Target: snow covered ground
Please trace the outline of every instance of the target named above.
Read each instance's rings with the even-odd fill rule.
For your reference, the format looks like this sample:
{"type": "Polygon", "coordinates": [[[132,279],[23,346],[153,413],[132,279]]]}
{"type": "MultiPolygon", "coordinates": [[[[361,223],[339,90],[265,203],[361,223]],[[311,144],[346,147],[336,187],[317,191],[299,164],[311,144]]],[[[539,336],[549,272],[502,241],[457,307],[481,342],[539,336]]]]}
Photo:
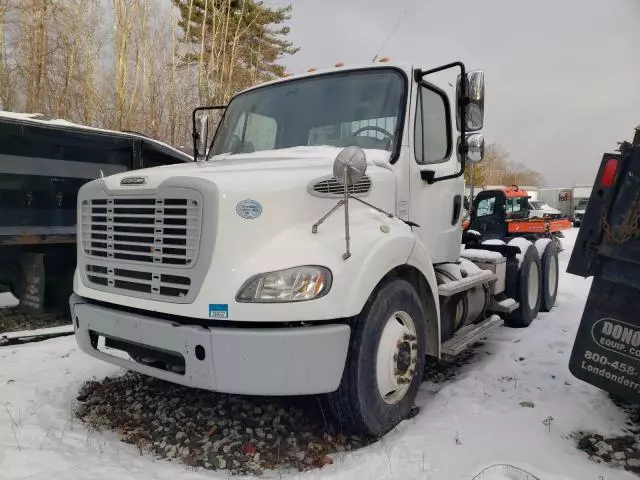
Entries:
{"type": "MultiPolygon", "coordinates": [[[[265,473],[266,478],[379,479],[423,479],[446,480],[471,479],[486,467],[496,464],[509,464],[523,469],[543,480],[607,480],[636,478],[633,474],[594,463],[576,449],[570,435],[577,430],[619,435],[625,425],[625,415],[613,405],[605,393],[572,377],[568,370],[568,359],[590,282],[564,273],[577,230],[572,230],[567,233],[560,259],[561,275],[557,305],[551,313],[543,314],[528,328],[519,330],[502,328],[492,334],[474,358],[452,381],[440,384],[424,383],[418,399],[421,411],[418,416],[403,423],[379,442],[355,452],[336,457],[334,463],[318,470],[301,474],[265,473]]],[[[192,471],[184,466],[143,456],[132,446],[118,441],[115,434],[90,432],[72,414],[78,389],[85,380],[117,374],[120,369],[97,361],[79,351],[72,336],[28,345],[0,349],[0,479],[175,479],[214,479],[229,478],[224,472],[192,471]]],[[[514,480],[531,478],[511,470],[500,473],[498,469],[490,469],[477,480],[514,480]]]]}

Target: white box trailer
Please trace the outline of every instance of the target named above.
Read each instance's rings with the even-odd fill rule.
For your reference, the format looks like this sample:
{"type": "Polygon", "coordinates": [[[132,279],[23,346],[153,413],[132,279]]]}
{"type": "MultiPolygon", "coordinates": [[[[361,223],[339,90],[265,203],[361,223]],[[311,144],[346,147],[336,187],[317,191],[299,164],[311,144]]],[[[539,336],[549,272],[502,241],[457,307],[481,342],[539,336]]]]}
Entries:
{"type": "Polygon", "coordinates": [[[567,217],[572,218],[572,190],[569,188],[547,188],[538,190],[538,199],[543,201],[552,207],[560,211],[563,217],[567,217]]]}

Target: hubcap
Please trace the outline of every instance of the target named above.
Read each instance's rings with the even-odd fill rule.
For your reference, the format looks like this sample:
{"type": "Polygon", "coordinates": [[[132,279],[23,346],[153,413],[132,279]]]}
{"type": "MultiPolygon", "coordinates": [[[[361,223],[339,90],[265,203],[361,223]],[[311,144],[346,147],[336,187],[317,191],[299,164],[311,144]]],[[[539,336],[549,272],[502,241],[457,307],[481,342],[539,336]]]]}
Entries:
{"type": "Polygon", "coordinates": [[[391,315],[384,328],[379,343],[376,362],[376,374],[379,393],[384,402],[388,404],[396,404],[404,398],[415,374],[418,356],[418,346],[415,326],[413,320],[406,312],[399,311],[391,315]]]}
{"type": "Polygon", "coordinates": [[[549,297],[553,295],[555,291],[557,282],[557,259],[554,255],[550,260],[549,264],[548,273],[548,291],[549,297]]]}
{"type": "Polygon", "coordinates": [[[539,292],[539,271],[538,267],[536,263],[531,263],[530,268],[528,279],[528,305],[531,310],[535,309],[537,303],[539,292]]]}

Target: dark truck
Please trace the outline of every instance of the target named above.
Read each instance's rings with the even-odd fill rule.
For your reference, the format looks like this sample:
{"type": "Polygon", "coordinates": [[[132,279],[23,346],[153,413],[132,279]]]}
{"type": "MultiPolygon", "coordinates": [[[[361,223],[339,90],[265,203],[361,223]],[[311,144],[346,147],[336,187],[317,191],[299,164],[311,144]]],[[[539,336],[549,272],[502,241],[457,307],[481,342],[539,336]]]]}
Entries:
{"type": "Polygon", "coordinates": [[[622,142],[617,153],[604,154],[567,270],[571,274],[593,278],[592,284],[572,350],[569,367],[574,376],[632,403],[640,403],[640,126],[638,126],[632,143],[622,142]]]}
{"type": "Polygon", "coordinates": [[[135,169],[192,161],[192,157],[186,153],[137,133],[109,131],[81,126],[58,120],[49,121],[38,119],[38,115],[16,114],[0,111],[0,292],[10,292],[19,299],[21,305],[39,310],[61,307],[64,311],[71,293],[76,257],[77,192],[83,184],[98,177],[135,169]]]}

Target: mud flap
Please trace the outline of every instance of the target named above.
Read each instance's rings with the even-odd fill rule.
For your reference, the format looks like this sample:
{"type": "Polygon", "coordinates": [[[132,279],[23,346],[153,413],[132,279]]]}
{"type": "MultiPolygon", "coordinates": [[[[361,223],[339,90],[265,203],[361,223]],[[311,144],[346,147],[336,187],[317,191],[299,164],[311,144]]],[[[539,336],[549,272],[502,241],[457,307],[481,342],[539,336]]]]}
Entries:
{"type": "Polygon", "coordinates": [[[640,403],[640,317],[637,313],[640,309],[640,290],[624,284],[611,282],[600,277],[596,276],[593,281],[576,337],[570,358],[569,369],[575,377],[622,398],[632,403],[640,403]]]}
{"type": "Polygon", "coordinates": [[[40,254],[27,253],[22,256],[21,278],[19,284],[19,302],[20,307],[31,311],[42,312],[44,306],[45,282],[44,255],[40,254]]]}

